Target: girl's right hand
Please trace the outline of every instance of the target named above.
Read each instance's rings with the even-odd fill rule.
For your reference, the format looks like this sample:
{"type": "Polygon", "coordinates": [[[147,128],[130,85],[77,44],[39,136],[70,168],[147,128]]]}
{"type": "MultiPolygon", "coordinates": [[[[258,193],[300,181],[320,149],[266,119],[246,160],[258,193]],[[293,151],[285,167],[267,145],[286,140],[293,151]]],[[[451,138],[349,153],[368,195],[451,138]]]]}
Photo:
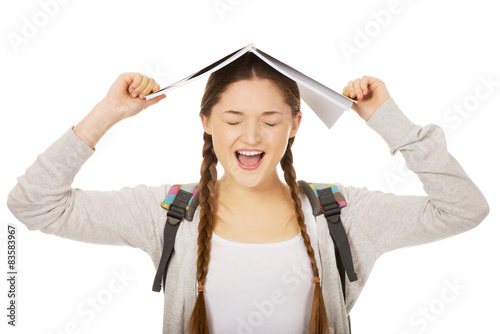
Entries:
{"type": "Polygon", "coordinates": [[[155,81],[154,79],[142,74],[133,72],[126,73],[122,73],[112,85],[109,90],[102,103],[108,107],[108,110],[112,111],[116,118],[116,122],[126,118],[137,114],[143,110],[157,103],[166,97],[164,94],[149,100],[145,100],[145,96],[152,92],[159,91],[160,87],[155,81]]]}
{"type": "Polygon", "coordinates": [[[161,87],[152,79],[139,73],[122,73],[110,88],[103,100],[99,102],[83,120],[72,128],[77,137],[88,146],[94,150],[97,143],[104,135],[108,130],[118,122],[128,117],[133,116],[150,106],[155,104],[166,97],[164,94],[149,100],[145,100],[145,96],[149,94],[151,91],[155,92],[161,87]]]}

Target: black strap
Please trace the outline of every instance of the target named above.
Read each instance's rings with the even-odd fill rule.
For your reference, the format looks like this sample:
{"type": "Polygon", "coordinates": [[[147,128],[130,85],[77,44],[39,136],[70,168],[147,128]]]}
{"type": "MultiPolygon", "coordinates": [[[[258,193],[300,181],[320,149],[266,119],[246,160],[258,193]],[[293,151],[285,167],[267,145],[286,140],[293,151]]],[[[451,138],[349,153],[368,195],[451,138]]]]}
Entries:
{"type": "Polygon", "coordinates": [[[357,280],[357,276],[354,269],[350,245],[344,228],[340,218],[340,209],[337,201],[336,200],[330,187],[322,189],[317,189],[319,199],[323,208],[324,214],[327,221],[330,234],[339,253],[342,264],[350,282],[353,282],[357,280]]]}
{"type": "MultiPolygon", "coordinates": [[[[318,196],[320,199],[328,225],[330,235],[334,243],[337,268],[340,276],[344,301],[346,303],[346,272],[349,276],[349,280],[352,282],[357,280],[357,276],[354,270],[352,259],[352,255],[350,251],[350,247],[347,236],[340,217],[340,209],[338,203],[334,197],[330,187],[318,190],[318,196]],[[343,263],[347,263],[350,268],[351,268],[349,273],[346,269],[343,263]],[[344,260],[347,256],[347,262],[344,260]]],[[[350,314],[347,317],[349,328],[349,333],[351,333],[351,327],[350,314]]]]}
{"type": "Polygon", "coordinates": [[[342,262],[340,258],[340,253],[338,248],[335,244],[335,251],[336,261],[337,267],[341,281],[343,297],[344,297],[344,301],[346,301],[346,280],[345,269],[342,262]]]}
{"type": "MultiPolygon", "coordinates": [[[[344,303],[346,303],[346,274],[345,269],[341,260],[339,250],[337,246],[335,246],[335,250],[336,260],[337,267],[341,281],[343,297],[344,297],[344,303]]],[[[347,316],[347,317],[349,328],[349,333],[351,333],[351,326],[350,315],[347,316]]]]}
{"type": "Polygon", "coordinates": [[[166,276],[168,268],[168,266],[174,247],[176,235],[180,223],[184,217],[188,203],[193,194],[180,188],[173,202],[170,206],[167,213],[167,219],[164,230],[164,245],[162,254],[156,275],[154,280],[153,291],[160,292],[163,281],[163,287],[165,287],[166,276]]]}

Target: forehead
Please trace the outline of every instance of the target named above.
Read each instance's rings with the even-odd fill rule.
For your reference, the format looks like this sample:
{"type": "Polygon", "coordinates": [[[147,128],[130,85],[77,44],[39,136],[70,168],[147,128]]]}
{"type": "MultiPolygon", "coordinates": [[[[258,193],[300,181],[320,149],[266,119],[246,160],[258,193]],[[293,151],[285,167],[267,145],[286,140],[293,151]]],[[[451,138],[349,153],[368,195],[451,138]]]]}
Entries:
{"type": "Polygon", "coordinates": [[[291,112],[291,107],[285,102],[285,98],[283,93],[279,87],[269,79],[256,78],[251,80],[243,80],[231,83],[221,95],[218,103],[213,107],[213,111],[218,112],[223,112],[229,110],[234,110],[244,112],[254,112],[279,111],[284,113],[287,111],[291,112]]]}

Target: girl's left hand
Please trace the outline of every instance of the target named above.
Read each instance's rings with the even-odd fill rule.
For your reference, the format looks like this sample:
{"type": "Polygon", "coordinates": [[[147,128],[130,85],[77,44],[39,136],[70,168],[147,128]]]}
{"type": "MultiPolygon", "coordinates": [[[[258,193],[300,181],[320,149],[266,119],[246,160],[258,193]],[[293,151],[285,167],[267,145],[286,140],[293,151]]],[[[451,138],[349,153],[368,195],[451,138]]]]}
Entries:
{"type": "Polygon", "coordinates": [[[384,83],[379,79],[367,76],[363,76],[362,78],[351,81],[344,87],[342,94],[352,99],[356,99],[357,103],[353,103],[352,109],[356,111],[360,117],[367,121],[383,103],[387,101],[390,97],[389,93],[384,83]]]}

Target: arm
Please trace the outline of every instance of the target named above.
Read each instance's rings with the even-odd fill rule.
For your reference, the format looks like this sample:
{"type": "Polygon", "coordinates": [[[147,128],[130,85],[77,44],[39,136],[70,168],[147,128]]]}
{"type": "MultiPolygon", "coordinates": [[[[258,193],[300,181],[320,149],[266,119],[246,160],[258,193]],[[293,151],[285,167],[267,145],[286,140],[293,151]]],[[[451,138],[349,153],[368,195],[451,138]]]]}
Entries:
{"type": "MultiPolygon", "coordinates": [[[[128,245],[144,249],[148,247],[148,241],[155,232],[154,222],[159,216],[154,204],[160,203],[168,190],[166,186],[154,187],[138,186],[134,188],[124,188],[119,191],[99,192],[70,188],[74,178],[84,163],[94,152],[93,147],[109,128],[120,120],[137,113],[152,104],[140,99],[131,102],[127,87],[133,88],[134,82],[141,83],[145,79],[142,75],[125,73],[119,77],[104,100],[99,103],[75,128],[67,130],[64,135],[49,147],[46,151],[39,155],[33,165],[29,167],[24,175],[18,178],[18,183],[9,194],[8,206],[16,218],[32,230],[36,229],[63,237],[87,242],[128,245]],[[133,78],[127,86],[126,80],[131,74],[133,78]]],[[[149,79],[142,91],[153,88],[149,79]]]]}
{"type": "Polygon", "coordinates": [[[371,240],[380,254],[396,248],[425,243],[463,232],[476,226],[486,217],[489,211],[487,201],[459,164],[447,150],[444,134],[441,128],[435,125],[419,126],[412,123],[400,110],[390,96],[381,106],[375,105],[376,111],[358,103],[357,107],[369,110],[366,124],[379,133],[389,146],[391,154],[401,151],[408,168],[417,174],[422,183],[427,196],[402,196],[352,187],[345,187],[346,199],[349,204],[345,213],[348,220],[352,222],[350,228],[358,229],[371,240]]]}

